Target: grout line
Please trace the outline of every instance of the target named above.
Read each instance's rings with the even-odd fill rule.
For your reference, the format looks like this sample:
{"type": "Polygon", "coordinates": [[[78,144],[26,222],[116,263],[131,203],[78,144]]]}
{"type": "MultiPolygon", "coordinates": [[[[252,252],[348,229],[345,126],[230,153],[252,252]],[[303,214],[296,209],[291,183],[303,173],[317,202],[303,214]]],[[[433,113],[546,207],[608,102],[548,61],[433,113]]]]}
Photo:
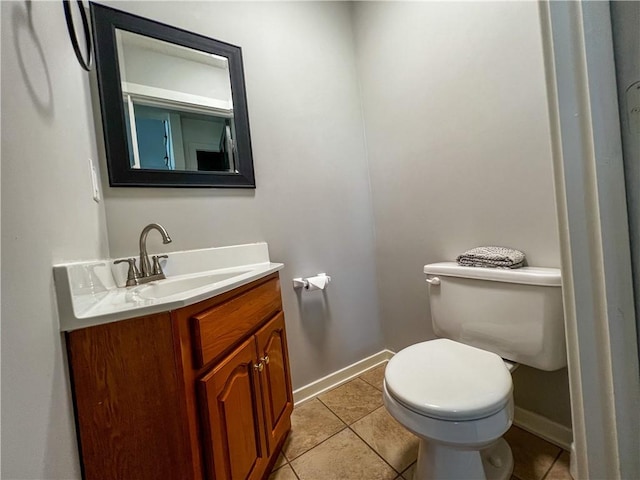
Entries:
{"type": "MultiPolygon", "coordinates": [[[[399,475],[402,476],[402,471],[399,471],[383,458],[378,451],[356,432],[351,426],[373,413],[381,408],[384,408],[384,404],[379,406],[355,420],[349,424],[339,417],[337,413],[332,410],[330,406],[324,403],[318,396],[317,399],[324,405],[346,425],[349,430],[353,433],[372,451],[386,464],[395,472],[399,475]]],[[[360,375],[336,388],[346,385],[354,380],[359,379],[368,385],[380,392],[382,391],[360,375]]],[[[415,462],[412,462],[406,470],[415,462]]]]}
{"type": "Polygon", "coordinates": [[[350,425],[340,417],[337,413],[333,411],[329,405],[325,404],[319,397],[314,397],[326,408],[335,416],[347,427],[350,425]]]}
{"type": "Polygon", "coordinates": [[[323,402],[319,397],[315,397],[337,417],[348,427],[353,424],[360,420],[379,408],[379,406],[375,408],[371,411],[358,418],[354,420],[350,423],[348,423],[344,420],[328,405],[323,402]]]}
{"type": "Polygon", "coordinates": [[[401,475],[403,479],[405,478],[404,475],[408,470],[417,463],[417,459],[411,463],[408,467],[401,472],[401,475]]]}
{"type": "MultiPolygon", "coordinates": [[[[401,475],[401,472],[399,472],[392,466],[370,445],[359,435],[341,418],[328,406],[317,397],[314,397],[343,423],[344,427],[312,447],[296,456],[297,457],[291,459],[288,464],[298,479],[299,478],[292,464],[292,461],[299,458],[329,440],[334,436],[342,432],[346,429],[350,430],[354,434],[371,450],[387,464],[393,471],[401,475]]],[[[364,418],[384,406],[380,406],[369,412],[359,419],[354,421],[353,424],[364,418]]],[[[286,456],[285,459],[290,460],[286,456]]]]}
{"type": "MultiPolygon", "coordinates": [[[[284,456],[295,475],[299,479],[292,463],[293,460],[297,459],[316,448],[336,435],[347,429],[356,435],[371,450],[387,464],[393,471],[401,475],[401,472],[399,472],[392,466],[372,447],[349,426],[351,425],[346,422],[328,405],[320,399],[320,394],[308,400],[316,399],[336,417],[340,420],[345,427],[326,438],[317,444],[305,451],[290,459],[283,453],[284,456]]],[[[351,423],[354,424],[384,406],[382,404],[351,423]]],[[[358,376],[345,383],[323,393],[327,393],[343,386],[360,377],[358,376]]],[[[365,380],[361,379],[363,382],[379,391],[376,387],[365,380]]]]}
{"type": "Polygon", "coordinates": [[[279,468],[270,472],[267,478],[268,478],[274,473],[280,470],[286,466],[288,465],[294,476],[297,480],[300,480],[300,478],[296,472],[295,471],[293,467],[290,463],[286,463],[288,464],[283,465],[279,468]]]}
{"type": "Polygon", "coordinates": [[[287,462],[293,470],[293,466],[291,465],[292,461],[302,456],[331,438],[344,430],[344,429],[350,427],[343,420],[317,397],[313,398],[308,400],[311,401],[316,399],[326,408],[343,424],[342,428],[328,437],[324,439],[315,445],[300,453],[294,457],[290,459],[286,456],[284,452],[284,447],[282,453],[287,462]]]}
{"type": "Polygon", "coordinates": [[[343,428],[342,428],[338,431],[332,434],[315,445],[307,450],[299,454],[290,461],[289,464],[291,465],[293,461],[299,458],[317,447],[330,439],[334,436],[349,428],[348,425],[345,424],[343,428]]]}
{"type": "Polygon", "coordinates": [[[368,381],[364,378],[361,376],[357,377],[355,377],[360,379],[377,390],[381,392],[382,392],[382,390],[372,383],[368,381]]]}
{"type": "MultiPolygon", "coordinates": [[[[327,438],[297,457],[298,458],[314,449],[331,438],[339,433],[343,432],[345,429],[349,430],[354,434],[371,450],[379,457],[382,459],[385,464],[386,464],[397,474],[395,478],[397,479],[397,475],[401,475],[401,473],[399,472],[392,466],[370,445],[352,429],[347,424],[346,427],[327,438]]],[[[297,479],[300,480],[293,466],[290,462],[289,465],[296,476],[297,479]]],[[[405,471],[409,469],[411,465],[416,462],[413,462],[405,471]]]]}
{"type": "Polygon", "coordinates": [[[276,468],[272,468],[270,472],[269,471],[269,476],[275,472],[282,469],[283,468],[288,465],[289,465],[289,462],[284,453],[284,445],[280,453],[286,462],[276,468]]]}
{"type": "Polygon", "coordinates": [[[556,456],[554,460],[548,469],[546,473],[542,476],[541,480],[545,480],[549,474],[553,467],[559,459],[563,452],[563,449],[560,448],[560,450],[556,456]]]}
{"type": "Polygon", "coordinates": [[[289,465],[294,475],[297,480],[300,480],[300,478],[297,473],[294,469],[292,465],[290,463],[289,465]]]}
{"type": "Polygon", "coordinates": [[[382,367],[383,365],[386,369],[386,363],[387,365],[388,361],[389,360],[385,361],[381,364],[365,372],[364,372],[357,377],[355,378],[359,378],[361,379],[378,390],[378,391],[382,392],[382,389],[378,388],[377,385],[375,385],[367,380],[363,377],[364,374],[372,371],[382,367]]]}
{"type": "MultiPolygon", "coordinates": [[[[403,472],[400,472],[394,467],[385,459],[384,459],[378,451],[363,438],[354,430],[350,427],[348,427],[360,440],[364,442],[366,446],[370,448],[378,457],[382,459],[384,463],[385,463],[395,472],[399,475],[403,472]]],[[[367,416],[371,414],[374,412],[370,412],[367,416]]],[[[374,410],[375,411],[378,409],[374,410]]]]}

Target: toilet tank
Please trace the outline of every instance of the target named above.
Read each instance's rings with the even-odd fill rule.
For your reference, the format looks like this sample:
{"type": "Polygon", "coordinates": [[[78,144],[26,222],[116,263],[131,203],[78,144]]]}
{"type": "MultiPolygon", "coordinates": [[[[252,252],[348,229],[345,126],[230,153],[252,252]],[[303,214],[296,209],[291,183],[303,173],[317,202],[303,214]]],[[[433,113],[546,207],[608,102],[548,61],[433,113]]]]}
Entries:
{"type": "Polygon", "coordinates": [[[429,298],[433,326],[436,336],[447,338],[493,352],[506,359],[548,371],[560,369],[567,366],[560,269],[551,268],[527,267],[516,269],[505,269],[465,267],[453,262],[444,262],[426,265],[424,269],[429,285],[429,298]]]}

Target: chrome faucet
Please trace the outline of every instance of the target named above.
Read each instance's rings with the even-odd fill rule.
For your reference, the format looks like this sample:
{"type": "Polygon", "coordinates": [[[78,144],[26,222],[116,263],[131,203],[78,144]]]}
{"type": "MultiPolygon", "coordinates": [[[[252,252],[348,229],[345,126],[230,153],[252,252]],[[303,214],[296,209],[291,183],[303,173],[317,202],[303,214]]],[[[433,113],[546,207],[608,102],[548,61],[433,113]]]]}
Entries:
{"type": "Polygon", "coordinates": [[[129,266],[127,276],[126,287],[134,286],[166,278],[160,263],[160,258],[168,258],[167,255],[156,255],[152,256],[153,265],[150,263],[147,251],[146,243],[149,232],[154,229],[159,231],[162,236],[163,244],[171,243],[171,239],[166,230],[162,225],[155,223],[151,223],[142,230],[139,240],[139,247],[140,269],[137,268],[135,258],[122,259],[114,262],[116,264],[127,262],[129,266]]]}
{"type": "Polygon", "coordinates": [[[171,243],[172,241],[166,230],[162,225],[155,223],[151,223],[142,229],[139,241],[140,257],[140,269],[141,277],[144,278],[154,276],[161,275],[159,279],[165,278],[164,274],[160,268],[158,256],[154,256],[154,269],[152,270],[149,261],[146,244],[148,233],[154,229],[159,231],[163,239],[163,244],[171,243]]]}

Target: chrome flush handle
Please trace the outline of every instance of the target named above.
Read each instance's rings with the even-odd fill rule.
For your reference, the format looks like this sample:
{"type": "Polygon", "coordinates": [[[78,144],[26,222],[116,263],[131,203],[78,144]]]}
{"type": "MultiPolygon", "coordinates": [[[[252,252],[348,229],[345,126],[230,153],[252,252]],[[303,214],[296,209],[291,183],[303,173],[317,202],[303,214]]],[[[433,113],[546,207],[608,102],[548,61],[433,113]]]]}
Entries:
{"type": "Polygon", "coordinates": [[[434,286],[439,285],[440,285],[441,282],[439,277],[433,277],[431,278],[427,278],[426,281],[429,284],[434,286]]]}

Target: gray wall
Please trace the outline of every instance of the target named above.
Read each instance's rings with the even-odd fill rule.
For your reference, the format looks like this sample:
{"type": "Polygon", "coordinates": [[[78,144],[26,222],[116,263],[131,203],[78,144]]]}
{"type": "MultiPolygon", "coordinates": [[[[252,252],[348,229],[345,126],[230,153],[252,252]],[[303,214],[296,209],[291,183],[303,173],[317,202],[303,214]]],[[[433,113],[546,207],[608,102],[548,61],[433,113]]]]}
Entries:
{"type": "MultiPolygon", "coordinates": [[[[492,244],[512,246],[525,251],[530,265],[560,267],[554,196],[549,122],[547,111],[539,17],[536,4],[520,2],[472,3],[442,2],[363,2],[354,4],[354,23],[375,218],[378,291],[386,343],[395,351],[415,341],[433,338],[428,314],[427,291],[422,270],[424,263],[454,260],[459,253],[474,246],[492,244]]],[[[571,423],[566,369],[551,375],[521,367],[514,375],[516,399],[522,406],[567,425],[571,423]]]]}
{"type": "Polygon", "coordinates": [[[108,252],[103,208],[92,200],[88,158],[97,156],[91,116],[89,82],[73,56],[60,3],[31,3],[31,24],[25,2],[1,2],[1,57],[2,253],[1,362],[2,384],[2,479],[80,478],[63,342],[59,329],[51,265],[64,261],[105,257],[108,252]]]}
{"type": "MultiPolygon", "coordinates": [[[[300,387],[384,348],[376,295],[373,220],[349,4],[334,2],[233,3],[219,2],[189,4],[132,2],[112,2],[115,7],[237,45],[242,46],[257,189],[249,191],[230,190],[105,188],[107,223],[112,256],[136,255],[139,232],[150,221],[165,225],[174,242],[164,249],[175,250],[267,241],[272,259],[286,265],[281,274],[294,388],[300,387]],[[334,280],[324,296],[320,293],[296,296],[290,280],[297,276],[313,275],[326,271],[334,280]]],[[[149,250],[161,250],[160,242],[150,236],[149,250]]]]}

